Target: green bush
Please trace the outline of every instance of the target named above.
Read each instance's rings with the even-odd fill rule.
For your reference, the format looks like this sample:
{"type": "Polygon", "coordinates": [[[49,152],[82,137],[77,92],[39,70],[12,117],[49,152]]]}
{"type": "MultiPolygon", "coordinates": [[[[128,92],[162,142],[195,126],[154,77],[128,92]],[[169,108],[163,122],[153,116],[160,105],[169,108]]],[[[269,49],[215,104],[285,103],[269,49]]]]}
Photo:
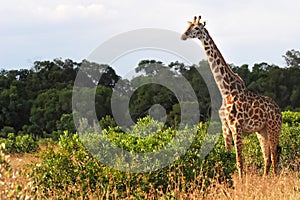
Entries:
{"type": "MultiPolygon", "coordinates": [[[[285,123],[283,124],[282,129],[279,140],[279,144],[281,147],[281,152],[279,164],[280,168],[286,168],[298,171],[300,170],[300,127],[298,123],[299,117],[299,113],[295,113],[288,111],[290,112],[283,112],[283,118],[285,123]]],[[[244,136],[243,147],[243,153],[245,160],[246,165],[254,167],[261,170],[264,166],[264,162],[259,141],[258,140],[256,134],[248,134],[244,136]]]]}
{"type": "Polygon", "coordinates": [[[44,147],[56,145],[57,141],[56,141],[52,138],[43,138],[37,141],[37,142],[39,146],[46,146],[44,147]]]}
{"type": "Polygon", "coordinates": [[[284,111],[286,112],[282,112],[282,115],[283,123],[286,123],[291,126],[295,126],[293,125],[298,126],[300,123],[300,112],[284,111]]]}
{"type": "Polygon", "coordinates": [[[78,192],[82,192],[83,195],[88,190],[94,189],[98,181],[100,181],[98,174],[102,172],[98,162],[85,150],[77,135],[69,136],[67,132],[64,133],[66,134],[61,136],[58,144],[59,148],[58,152],[54,148],[50,146],[41,154],[42,162],[41,164],[36,164],[32,166],[30,174],[33,182],[45,195],[56,196],[56,195],[61,196],[69,197],[70,198],[76,196],[78,192]],[[66,192],[71,190],[67,188],[71,186],[74,189],[69,193],[66,192]]]}
{"type": "Polygon", "coordinates": [[[106,115],[106,116],[101,118],[100,123],[99,121],[101,129],[109,129],[111,127],[116,127],[117,125],[115,121],[110,115],[106,115]]]}
{"type": "Polygon", "coordinates": [[[243,137],[243,154],[246,166],[259,169],[263,169],[264,161],[260,145],[259,141],[256,134],[254,133],[252,134],[244,134],[243,137]]]}
{"type": "Polygon", "coordinates": [[[27,135],[21,135],[15,136],[15,134],[13,133],[9,133],[6,139],[2,138],[0,138],[0,143],[4,143],[6,147],[5,151],[8,153],[21,153],[36,152],[38,149],[39,148],[37,143],[33,140],[31,136],[27,135]]]}
{"type": "MultiPolygon", "coordinates": [[[[157,188],[159,188],[165,198],[173,199],[176,198],[175,189],[185,193],[196,185],[205,193],[206,188],[214,181],[222,182],[225,181],[230,183],[232,173],[236,171],[236,164],[234,151],[229,151],[225,149],[223,138],[218,135],[211,135],[207,137],[208,124],[202,122],[197,126],[181,130],[177,130],[166,128],[160,123],[148,117],[138,120],[137,125],[134,126],[125,133],[118,127],[111,127],[103,130],[102,134],[88,131],[80,137],[77,135],[69,135],[67,131],[59,138],[58,145],[59,149],[49,146],[46,150],[42,152],[41,158],[42,162],[31,167],[30,174],[36,189],[42,192],[43,196],[48,197],[55,196],[63,198],[74,198],[85,196],[89,198],[99,197],[104,198],[113,198],[117,199],[131,196],[138,199],[146,199],[148,194],[158,192],[157,188]],[[167,166],[154,171],[143,173],[137,173],[123,172],[108,166],[101,162],[102,156],[108,156],[116,159],[116,165],[119,162],[115,154],[109,151],[99,152],[107,143],[103,142],[104,138],[114,145],[122,148],[130,152],[146,153],[160,150],[177,136],[189,137],[191,131],[197,131],[195,138],[191,138],[193,142],[189,149],[183,155],[167,166]],[[205,138],[208,145],[214,145],[213,149],[204,157],[198,156],[205,147],[203,144],[205,138]]],[[[300,127],[284,124],[280,138],[280,144],[282,147],[282,152],[280,166],[292,170],[299,171],[300,147],[300,127]]],[[[251,134],[244,137],[243,154],[246,161],[246,166],[251,166],[256,168],[263,169],[263,160],[259,143],[255,134],[251,134]]],[[[126,161],[133,167],[137,164],[134,159],[126,161]]],[[[209,127],[217,130],[219,125],[212,122],[209,127]]],[[[180,146],[170,146],[172,150],[173,147],[180,150],[180,146]]],[[[166,157],[175,156],[169,154],[166,150],[166,157]]]]}
{"type": "Polygon", "coordinates": [[[287,124],[283,124],[282,131],[280,137],[280,144],[282,148],[281,152],[280,161],[280,166],[282,166],[282,168],[287,168],[296,171],[300,171],[300,126],[291,126],[287,124]]]}
{"type": "MultiPolygon", "coordinates": [[[[190,185],[195,185],[195,178],[198,177],[197,182],[201,185],[204,181],[203,190],[210,184],[210,179],[215,178],[221,181],[229,180],[235,169],[235,158],[233,153],[225,150],[222,138],[219,138],[215,147],[205,158],[200,158],[199,155],[201,144],[206,134],[207,124],[201,124],[192,128],[187,128],[181,131],[172,130],[168,128],[163,128],[160,123],[147,117],[138,121],[137,125],[133,126],[130,130],[132,134],[124,133],[117,127],[104,130],[105,136],[115,145],[122,147],[128,151],[143,153],[157,151],[170,142],[174,136],[178,134],[187,137],[191,132],[196,130],[197,133],[190,148],[183,156],[177,158],[174,162],[167,166],[158,170],[145,173],[136,173],[122,172],[101,163],[99,159],[96,159],[97,155],[92,155],[91,152],[97,152],[103,138],[103,134],[91,133],[87,133],[81,139],[76,135],[69,136],[67,132],[59,138],[58,151],[50,147],[41,154],[42,162],[37,165],[33,165],[30,174],[35,185],[42,191],[45,196],[52,196],[54,195],[62,197],[75,198],[91,192],[96,192],[98,196],[121,198],[132,196],[136,198],[142,199],[146,198],[145,194],[149,194],[153,188],[161,188],[169,199],[177,196],[171,191],[174,186],[178,187],[183,191],[187,191],[190,185]],[[180,178],[186,184],[176,185],[180,178]],[[142,134],[150,136],[148,137],[136,137],[142,134]],[[150,128],[153,132],[149,131],[150,128]]],[[[102,156],[115,156],[109,152],[102,152],[102,156]]],[[[133,159],[131,165],[136,164],[133,159]]],[[[176,147],[180,149],[180,145],[176,147]]]]}

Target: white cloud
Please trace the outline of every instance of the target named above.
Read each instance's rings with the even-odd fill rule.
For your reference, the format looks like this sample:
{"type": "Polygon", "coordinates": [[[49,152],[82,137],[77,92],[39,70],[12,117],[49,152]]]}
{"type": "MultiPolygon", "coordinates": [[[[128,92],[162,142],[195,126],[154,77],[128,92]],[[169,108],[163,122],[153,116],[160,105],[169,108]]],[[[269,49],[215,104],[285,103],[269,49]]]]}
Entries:
{"type": "Polygon", "coordinates": [[[31,10],[32,14],[33,17],[37,17],[39,19],[47,20],[51,22],[57,22],[62,23],[66,21],[72,21],[80,19],[80,20],[102,16],[102,15],[105,11],[105,9],[104,5],[100,4],[92,4],[88,5],[76,4],[59,4],[54,7],[55,8],[42,7],[40,6],[31,10]]]}
{"type": "Polygon", "coordinates": [[[99,0],[11,0],[1,2],[0,13],[0,61],[7,63],[16,63],[20,60],[33,59],[37,57],[73,57],[80,59],[84,57],[87,52],[91,52],[98,44],[117,34],[139,28],[162,28],[180,32],[184,31],[187,25],[186,21],[192,20],[194,15],[202,15],[203,19],[208,21],[207,28],[226,57],[235,64],[256,62],[265,58],[267,54],[270,58],[266,61],[278,63],[283,53],[290,48],[298,48],[300,44],[299,36],[300,32],[300,14],[298,10],[300,6],[300,0],[264,0],[241,1],[231,0],[191,0],[187,1],[177,0],[153,0],[149,1],[131,0],[113,0],[107,1],[99,0]],[[274,52],[276,48],[276,53],[267,53],[274,52]],[[11,59],[7,59],[10,55],[11,59]]]}
{"type": "Polygon", "coordinates": [[[85,20],[102,17],[109,12],[104,4],[98,3],[92,3],[73,1],[37,1],[33,0],[21,1],[12,0],[8,3],[4,3],[0,8],[0,24],[15,24],[26,23],[30,24],[39,23],[62,23],[79,20],[85,20]]]}

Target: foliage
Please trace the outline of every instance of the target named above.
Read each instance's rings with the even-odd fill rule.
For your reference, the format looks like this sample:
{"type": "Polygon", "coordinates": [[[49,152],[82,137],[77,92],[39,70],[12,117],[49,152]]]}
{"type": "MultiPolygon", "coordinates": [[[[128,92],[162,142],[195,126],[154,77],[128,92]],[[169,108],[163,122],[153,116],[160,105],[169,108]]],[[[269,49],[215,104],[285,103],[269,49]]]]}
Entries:
{"type": "Polygon", "coordinates": [[[255,133],[251,134],[246,134],[242,136],[244,136],[243,143],[243,154],[246,166],[248,166],[254,168],[263,169],[264,165],[264,162],[262,153],[259,141],[255,133]]]}
{"type": "Polygon", "coordinates": [[[57,141],[52,138],[43,138],[37,141],[38,145],[43,147],[54,146],[57,144],[57,141]]]}
{"type": "Polygon", "coordinates": [[[118,126],[117,125],[115,121],[110,115],[106,115],[106,116],[101,118],[100,123],[99,121],[101,129],[108,129],[114,127],[118,126]]]}
{"type": "Polygon", "coordinates": [[[293,125],[291,126],[287,124],[283,124],[282,132],[280,136],[280,144],[282,148],[281,154],[280,161],[282,168],[288,168],[299,172],[300,170],[300,128],[299,124],[297,125],[293,125]]]}
{"type": "Polygon", "coordinates": [[[27,135],[21,135],[15,136],[15,134],[13,133],[9,133],[7,138],[0,138],[0,143],[1,143],[5,144],[6,148],[4,149],[9,153],[24,153],[33,152],[37,151],[39,147],[37,143],[33,140],[31,136],[27,135]]]}
{"type": "Polygon", "coordinates": [[[56,120],[54,119],[59,119],[63,112],[61,108],[61,104],[59,101],[59,91],[55,89],[50,89],[43,93],[39,94],[33,103],[30,120],[34,126],[39,128],[41,133],[44,130],[48,132],[51,132],[55,130],[56,124],[56,120]]]}
{"type": "Polygon", "coordinates": [[[56,122],[56,126],[58,130],[66,130],[70,133],[76,133],[76,130],[73,118],[73,114],[62,114],[59,121],[56,122]]]}
{"type": "Polygon", "coordinates": [[[42,190],[45,195],[57,195],[61,196],[66,195],[70,195],[70,198],[78,192],[76,189],[86,192],[86,190],[93,189],[95,185],[99,179],[97,174],[101,173],[99,166],[98,167],[99,163],[94,160],[90,154],[84,149],[78,137],[78,135],[74,135],[69,137],[67,132],[61,136],[58,145],[60,149],[57,151],[52,147],[48,147],[48,149],[42,153],[41,157],[43,160],[42,164],[32,165],[33,168],[31,172],[32,179],[34,184],[38,185],[40,190],[42,190]],[[67,188],[70,186],[75,189],[69,194],[65,192],[70,190],[67,188]],[[55,194],[53,193],[55,190],[55,194]]]}
{"type": "Polygon", "coordinates": [[[300,123],[300,112],[284,111],[286,112],[282,112],[283,123],[286,123],[291,126],[298,126],[300,123]]]}
{"type": "MultiPolygon", "coordinates": [[[[177,158],[174,162],[167,166],[154,171],[143,173],[138,173],[122,172],[117,170],[102,163],[97,154],[103,136],[109,139],[111,143],[131,152],[137,152],[142,153],[158,151],[172,140],[181,131],[168,128],[163,128],[161,123],[154,120],[149,117],[139,119],[137,124],[129,129],[130,134],[122,132],[119,127],[112,127],[103,130],[104,135],[93,133],[87,133],[80,138],[76,135],[69,136],[66,131],[61,137],[58,144],[60,149],[48,148],[42,155],[42,163],[34,165],[31,171],[31,177],[40,192],[49,197],[54,195],[62,197],[77,197],[87,193],[90,194],[104,197],[125,198],[129,196],[137,198],[146,198],[148,194],[154,193],[158,194],[161,193],[166,198],[176,198],[177,193],[172,189],[175,189],[183,193],[187,193],[189,188],[193,188],[197,185],[197,189],[203,192],[204,197],[208,188],[213,184],[224,182],[231,185],[231,178],[233,173],[236,169],[235,162],[235,154],[225,149],[224,142],[222,137],[212,135],[207,142],[213,142],[214,147],[209,154],[204,157],[199,156],[206,135],[208,126],[216,126],[216,124],[201,123],[194,128],[197,132],[192,144],[185,154],[177,158]],[[70,189],[69,185],[73,185],[70,189]],[[155,192],[152,190],[156,188],[155,192]]],[[[280,143],[282,150],[280,165],[280,169],[287,169],[295,171],[299,171],[300,148],[299,127],[285,124],[280,137],[280,143]]],[[[255,134],[245,135],[243,152],[247,167],[263,169],[263,160],[259,144],[255,134]]],[[[109,152],[100,152],[104,155],[116,157],[109,152]]],[[[190,134],[193,128],[185,128],[190,134]]],[[[132,165],[137,163],[128,161],[132,165]]]]}
{"type": "MultiPolygon", "coordinates": [[[[281,169],[291,169],[295,171],[299,171],[300,169],[300,129],[299,125],[292,125],[285,123],[282,128],[281,134],[280,135],[279,144],[281,148],[280,159],[279,164],[281,169]]],[[[264,162],[263,161],[263,157],[260,146],[259,142],[255,134],[251,134],[249,135],[245,135],[243,143],[243,154],[245,159],[246,165],[259,169],[263,169],[264,162]]]]}
{"type": "MultiPolygon", "coordinates": [[[[52,61],[36,61],[32,69],[28,70],[23,69],[6,71],[1,69],[0,74],[0,126],[0,130],[6,127],[13,127],[15,133],[30,134],[38,139],[58,130],[68,130],[74,133],[74,126],[61,124],[70,122],[70,118],[68,115],[72,114],[72,90],[79,66],[84,65],[94,69],[98,69],[101,76],[99,83],[99,88],[96,97],[97,102],[96,105],[99,119],[106,115],[110,115],[109,101],[111,89],[120,78],[110,66],[87,62],[85,60],[80,63],[76,63],[69,59],[63,60],[57,58],[52,61]]],[[[7,137],[6,132],[1,132],[2,137],[7,137]]]]}
{"type": "Polygon", "coordinates": [[[300,67],[300,52],[296,50],[292,49],[292,50],[287,51],[285,55],[283,56],[285,59],[288,66],[299,67],[300,67]]]}
{"type": "MultiPolygon", "coordinates": [[[[151,60],[142,60],[136,68],[137,75],[130,80],[124,79],[117,75],[113,68],[105,64],[92,63],[85,60],[79,63],[69,60],[54,59],[53,61],[36,61],[32,69],[4,70],[0,71],[0,119],[0,130],[6,127],[13,127],[14,133],[29,134],[36,139],[50,136],[54,132],[67,130],[75,134],[75,128],[72,123],[72,116],[74,112],[78,112],[85,108],[85,101],[83,100],[81,105],[75,105],[72,111],[72,101],[74,81],[80,67],[84,65],[83,77],[84,81],[77,87],[82,87],[79,94],[85,97],[96,88],[95,101],[95,108],[98,121],[107,116],[112,116],[111,99],[113,89],[117,89],[123,94],[130,94],[129,105],[125,105],[129,108],[129,114],[117,109],[122,118],[131,117],[135,123],[140,118],[146,116],[153,111],[153,106],[157,104],[164,108],[167,117],[166,126],[175,127],[180,123],[181,109],[180,101],[188,99],[188,93],[179,97],[167,87],[148,81],[166,77],[178,84],[173,85],[181,91],[187,91],[179,81],[187,81],[192,87],[197,97],[200,113],[200,121],[209,121],[211,101],[209,92],[210,84],[208,80],[211,74],[207,61],[202,61],[197,65],[190,66],[183,63],[173,62],[167,65],[159,61],[151,60]]],[[[295,111],[300,110],[300,84],[299,51],[295,50],[286,51],[285,57],[288,67],[272,65],[265,63],[257,63],[252,66],[245,65],[239,66],[231,65],[232,69],[244,79],[248,88],[261,95],[266,95],[274,99],[282,110],[288,110],[295,111]]],[[[86,111],[86,116],[81,116],[91,120],[92,111],[86,111]]],[[[7,137],[8,131],[0,131],[1,137],[7,137]]],[[[122,94],[120,98],[124,98],[127,96],[122,94]]]]}
{"type": "Polygon", "coordinates": [[[1,130],[0,133],[0,137],[7,138],[8,134],[11,133],[15,133],[15,129],[12,127],[8,126],[4,126],[1,130]]]}
{"type": "MultiPolygon", "coordinates": [[[[164,192],[166,197],[175,198],[176,194],[172,192],[172,188],[177,181],[183,181],[186,183],[178,186],[182,192],[189,190],[189,185],[193,185],[196,177],[199,184],[203,184],[203,192],[210,183],[210,179],[215,178],[221,181],[228,181],[235,168],[235,163],[234,154],[225,150],[224,146],[221,139],[219,139],[216,146],[211,153],[204,158],[199,157],[199,150],[202,141],[206,134],[207,125],[200,124],[195,127],[197,134],[195,140],[184,156],[176,158],[176,161],[165,167],[158,170],[145,173],[138,173],[122,172],[105,165],[97,159],[97,155],[92,155],[93,149],[99,144],[99,140],[91,140],[90,134],[83,136],[84,142],[76,134],[69,136],[67,132],[61,136],[58,145],[60,149],[49,148],[41,154],[42,162],[32,166],[31,176],[34,183],[44,195],[54,196],[53,190],[56,195],[62,197],[68,196],[70,198],[93,191],[99,196],[109,195],[110,197],[123,198],[129,195],[139,198],[146,198],[145,194],[150,193],[153,188],[160,188],[164,192]]],[[[169,143],[178,132],[169,128],[147,132],[147,128],[161,127],[160,123],[148,117],[138,120],[138,125],[133,126],[130,134],[121,133],[117,127],[107,130],[103,130],[108,138],[115,144],[131,152],[150,152],[158,150],[163,146],[169,143]],[[143,133],[150,136],[146,138],[138,137],[143,133]]],[[[192,131],[188,127],[187,132],[192,131]]],[[[101,153],[111,155],[108,152],[101,153]]]]}

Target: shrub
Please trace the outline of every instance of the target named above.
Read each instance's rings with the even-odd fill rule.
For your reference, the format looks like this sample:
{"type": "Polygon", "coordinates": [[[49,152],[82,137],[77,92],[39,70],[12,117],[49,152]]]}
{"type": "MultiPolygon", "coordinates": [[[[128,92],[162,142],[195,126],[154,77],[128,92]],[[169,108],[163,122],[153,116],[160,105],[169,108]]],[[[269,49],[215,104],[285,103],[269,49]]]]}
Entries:
{"type": "Polygon", "coordinates": [[[287,124],[283,124],[282,132],[280,136],[280,144],[282,148],[280,159],[280,163],[281,167],[290,169],[296,171],[300,171],[300,126],[291,126],[287,124]]]}
{"type": "Polygon", "coordinates": [[[43,138],[37,141],[37,142],[39,146],[46,146],[44,147],[56,145],[56,141],[52,138],[43,138]]]}
{"type": "MultiPolygon", "coordinates": [[[[114,145],[118,145],[131,152],[138,152],[143,153],[157,151],[170,142],[174,135],[181,134],[186,137],[192,131],[197,130],[197,134],[191,147],[185,154],[169,165],[158,170],[145,173],[138,173],[122,172],[103,164],[90,153],[94,149],[96,152],[98,145],[102,145],[101,140],[102,134],[92,133],[84,135],[83,140],[76,135],[69,136],[67,132],[59,138],[58,151],[50,147],[41,154],[42,162],[39,164],[33,165],[30,174],[34,183],[37,187],[44,195],[49,197],[54,195],[62,197],[75,198],[79,196],[84,196],[95,195],[99,197],[112,198],[124,198],[130,196],[141,199],[147,198],[147,195],[152,193],[153,188],[160,188],[167,198],[175,198],[176,195],[172,189],[180,189],[180,191],[186,191],[191,187],[196,185],[204,188],[210,184],[210,179],[214,178],[220,181],[228,180],[235,169],[235,163],[234,154],[226,150],[224,147],[222,138],[219,139],[214,149],[204,158],[200,158],[199,154],[202,141],[205,136],[207,127],[204,123],[192,128],[186,128],[181,132],[167,128],[162,128],[151,133],[147,132],[146,127],[160,127],[160,123],[149,118],[145,118],[138,121],[138,124],[131,128],[132,133],[151,135],[146,138],[140,138],[133,134],[128,134],[121,132],[117,127],[104,130],[105,135],[114,145]],[[86,145],[91,145],[87,148],[91,151],[87,151],[86,145]],[[185,184],[178,184],[182,180],[185,184]]],[[[114,156],[109,152],[102,152],[103,155],[114,156]]],[[[131,165],[137,164],[133,159],[131,165]]]]}
{"type": "Polygon", "coordinates": [[[98,174],[103,173],[101,168],[99,167],[100,163],[91,156],[84,148],[77,135],[69,136],[67,131],[65,134],[60,136],[59,142],[58,144],[59,150],[55,150],[53,147],[49,146],[46,150],[41,153],[42,162],[38,164],[34,164],[31,166],[30,175],[34,184],[38,190],[42,192],[46,197],[53,196],[67,197],[70,198],[85,194],[87,192],[95,189],[96,184],[101,184],[101,179],[98,174]]]}
{"type": "Polygon", "coordinates": [[[6,147],[5,151],[9,153],[25,153],[34,152],[38,150],[38,144],[33,140],[31,136],[27,135],[23,135],[15,136],[15,134],[13,133],[9,133],[6,139],[1,139],[0,142],[4,143],[6,147]]]}
{"type": "Polygon", "coordinates": [[[286,112],[282,112],[283,123],[286,123],[291,126],[298,126],[300,123],[300,112],[284,111],[286,112]]]}
{"type": "MultiPolygon", "coordinates": [[[[232,174],[236,169],[236,164],[234,151],[229,151],[225,149],[223,138],[218,135],[211,135],[206,142],[215,144],[209,154],[204,157],[199,157],[199,154],[203,148],[203,142],[207,132],[208,124],[200,124],[194,127],[181,130],[176,130],[162,127],[160,123],[147,117],[142,119],[138,120],[137,125],[133,126],[127,133],[122,132],[119,127],[113,127],[103,130],[103,134],[92,132],[88,132],[80,138],[76,135],[71,136],[66,133],[60,137],[58,151],[50,147],[42,154],[42,163],[38,165],[34,165],[31,174],[31,176],[38,188],[43,190],[43,192],[46,196],[57,195],[63,197],[78,197],[86,194],[99,196],[107,198],[124,198],[129,196],[142,199],[147,198],[149,194],[162,192],[164,198],[176,198],[175,190],[179,190],[184,193],[197,185],[197,189],[203,191],[204,197],[206,188],[214,181],[222,182],[225,181],[230,183],[232,174]],[[185,138],[195,129],[197,132],[192,144],[185,154],[166,167],[153,171],[145,173],[136,173],[122,172],[101,163],[98,156],[100,145],[105,145],[103,138],[107,139],[114,145],[121,147],[125,150],[132,152],[145,153],[158,151],[166,145],[173,139],[175,135],[182,134],[185,138]]],[[[280,136],[280,144],[282,147],[282,152],[280,166],[292,170],[299,171],[300,133],[300,128],[297,126],[290,126],[285,123],[280,136]]],[[[263,159],[259,143],[256,134],[244,135],[243,153],[246,165],[263,170],[263,159]]],[[[117,157],[111,152],[105,151],[100,153],[100,156],[117,157]]],[[[128,161],[129,165],[133,166],[137,162],[133,159],[128,161]]],[[[219,126],[212,123],[210,127],[219,126]]],[[[172,156],[167,153],[167,157],[172,156]]]]}
{"type": "MultiPolygon", "coordinates": [[[[284,121],[287,122],[283,124],[282,129],[279,140],[279,144],[281,147],[281,152],[279,164],[280,168],[287,168],[292,170],[299,171],[300,169],[300,127],[297,121],[298,120],[297,115],[290,112],[283,112],[286,113],[284,121]]],[[[264,161],[259,141],[258,140],[256,134],[248,134],[244,136],[243,147],[243,153],[245,160],[246,165],[254,167],[258,169],[262,169],[264,165],[264,161]]]]}
{"type": "Polygon", "coordinates": [[[115,121],[110,115],[106,115],[105,117],[102,117],[99,123],[100,123],[100,127],[103,129],[109,129],[111,127],[116,127],[117,125],[115,121]]]}
{"type": "Polygon", "coordinates": [[[246,166],[258,169],[263,169],[264,161],[263,156],[260,145],[259,141],[256,134],[254,133],[252,134],[244,134],[243,137],[243,154],[246,166]]]}

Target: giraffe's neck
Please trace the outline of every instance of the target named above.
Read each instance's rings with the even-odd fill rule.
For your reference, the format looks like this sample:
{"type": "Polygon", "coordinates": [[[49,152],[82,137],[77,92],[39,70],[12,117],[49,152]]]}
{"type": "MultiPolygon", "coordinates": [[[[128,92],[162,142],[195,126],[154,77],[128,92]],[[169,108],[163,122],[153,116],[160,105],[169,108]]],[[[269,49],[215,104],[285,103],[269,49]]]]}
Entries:
{"type": "Polygon", "coordinates": [[[227,64],[224,59],[221,53],[215,44],[213,40],[206,29],[203,29],[204,33],[199,39],[202,43],[205,52],[211,69],[213,75],[216,82],[223,98],[230,94],[232,95],[236,95],[242,93],[246,91],[246,87],[244,81],[235,73],[232,70],[227,64]]]}

